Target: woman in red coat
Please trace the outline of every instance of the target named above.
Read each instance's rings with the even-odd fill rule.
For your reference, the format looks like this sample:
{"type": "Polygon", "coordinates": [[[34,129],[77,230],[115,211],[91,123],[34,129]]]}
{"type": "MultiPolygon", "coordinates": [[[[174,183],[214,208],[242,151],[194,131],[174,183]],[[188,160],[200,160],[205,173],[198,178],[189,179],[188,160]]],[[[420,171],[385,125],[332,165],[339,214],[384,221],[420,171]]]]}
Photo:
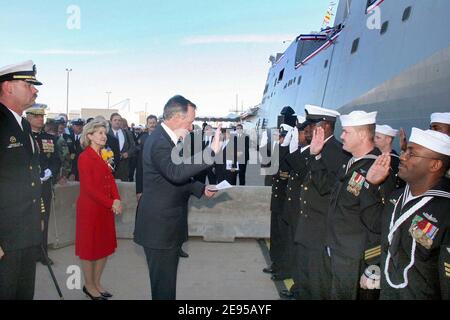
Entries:
{"type": "Polygon", "coordinates": [[[114,215],[121,213],[121,205],[117,187],[110,166],[102,157],[102,152],[107,140],[107,122],[94,120],[85,126],[80,140],[82,146],[85,150],[80,154],[78,161],[78,168],[80,180],[80,193],[77,203],[76,230],[76,242],[75,246],[76,254],[81,260],[85,281],[83,292],[93,300],[103,300],[113,296],[101,286],[100,279],[108,257],[114,252],[117,246],[114,215]]]}

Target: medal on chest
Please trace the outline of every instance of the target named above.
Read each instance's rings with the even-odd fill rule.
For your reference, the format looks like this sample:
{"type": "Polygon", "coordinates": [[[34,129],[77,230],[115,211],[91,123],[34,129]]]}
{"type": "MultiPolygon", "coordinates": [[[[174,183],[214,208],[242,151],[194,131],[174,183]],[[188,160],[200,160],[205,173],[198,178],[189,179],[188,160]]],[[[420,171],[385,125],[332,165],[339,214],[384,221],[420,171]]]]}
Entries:
{"type": "Polygon", "coordinates": [[[365,181],[365,180],[364,176],[357,172],[354,172],[349,182],[347,187],[347,191],[354,195],[356,197],[358,197],[365,181]]]}

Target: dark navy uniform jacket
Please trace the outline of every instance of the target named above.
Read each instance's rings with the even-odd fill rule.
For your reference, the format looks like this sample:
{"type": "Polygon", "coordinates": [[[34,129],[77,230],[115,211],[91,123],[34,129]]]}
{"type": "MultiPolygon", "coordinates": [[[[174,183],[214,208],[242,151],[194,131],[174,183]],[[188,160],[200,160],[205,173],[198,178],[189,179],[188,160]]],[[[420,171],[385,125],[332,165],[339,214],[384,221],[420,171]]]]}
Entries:
{"type": "Polygon", "coordinates": [[[450,181],[444,177],[436,186],[423,195],[405,203],[405,196],[408,192],[408,188],[396,191],[389,197],[383,215],[382,233],[381,282],[381,299],[396,300],[409,300],[450,299],[450,181]],[[430,201],[416,210],[397,228],[389,243],[388,236],[392,222],[396,221],[411,208],[428,196],[433,197],[430,201]],[[412,230],[418,231],[420,229],[419,235],[424,234],[419,240],[414,240],[412,230]],[[404,276],[404,271],[412,263],[407,273],[407,280],[404,276]],[[394,288],[404,283],[405,288],[394,288]],[[388,267],[387,272],[384,271],[388,260],[388,267]],[[412,241],[416,242],[414,251],[412,241]],[[392,283],[388,283],[387,276],[392,283]]]}
{"type": "Polygon", "coordinates": [[[0,103],[0,245],[5,252],[27,248],[40,245],[42,236],[40,223],[41,197],[41,188],[39,158],[39,147],[32,137],[30,124],[24,118],[22,121],[23,131],[11,111],[0,103]]]}

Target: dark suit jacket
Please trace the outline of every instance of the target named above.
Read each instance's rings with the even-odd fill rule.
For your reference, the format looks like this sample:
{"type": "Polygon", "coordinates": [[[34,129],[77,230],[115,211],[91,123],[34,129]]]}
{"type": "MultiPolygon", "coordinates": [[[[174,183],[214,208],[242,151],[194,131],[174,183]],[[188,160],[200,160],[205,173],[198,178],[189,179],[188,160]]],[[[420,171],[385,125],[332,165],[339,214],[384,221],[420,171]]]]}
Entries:
{"type": "Polygon", "coordinates": [[[154,132],[146,140],[143,152],[143,194],[138,205],[134,235],[134,241],[144,247],[156,249],[168,249],[180,246],[187,240],[188,224],[187,226],[188,203],[190,196],[194,195],[199,198],[203,195],[205,185],[191,178],[210,166],[205,164],[174,164],[171,158],[172,150],[175,145],[161,125],[158,125],[154,132]]]}
{"type": "Polygon", "coordinates": [[[24,118],[22,121],[23,131],[20,127],[13,115],[4,105],[0,103],[0,245],[5,252],[36,246],[40,244],[42,236],[40,225],[41,214],[41,187],[39,161],[39,147],[33,138],[35,153],[33,151],[30,139],[31,133],[30,124],[24,118]]]}
{"type": "MultiPolygon", "coordinates": [[[[76,141],[75,134],[72,132],[71,131],[70,138],[73,142],[74,158],[72,161],[72,169],[71,174],[74,174],[77,182],[78,180],[79,182],[78,164],[78,160],[79,156],[83,151],[82,146],[81,148],[80,140],[76,141]]],[[[81,134],[80,137],[81,139],[81,134]]]]}
{"type": "Polygon", "coordinates": [[[242,152],[242,155],[238,156],[237,160],[241,166],[242,165],[246,164],[249,160],[250,140],[248,135],[242,134],[239,138],[237,134],[233,137],[234,142],[234,146],[236,154],[238,153],[236,152],[242,152]]]}
{"type": "Polygon", "coordinates": [[[129,158],[135,156],[136,150],[135,142],[132,134],[129,130],[125,130],[121,129],[124,135],[124,144],[121,151],[120,148],[120,144],[118,139],[114,135],[114,134],[111,128],[107,135],[107,146],[113,151],[114,155],[114,162],[116,169],[118,163],[121,159],[120,154],[126,152],[129,154],[129,158]]]}
{"type": "Polygon", "coordinates": [[[146,132],[142,134],[141,134],[138,139],[139,143],[137,147],[137,155],[136,176],[136,194],[144,192],[143,191],[143,148],[145,144],[146,140],[149,136],[150,135],[146,132]]]}

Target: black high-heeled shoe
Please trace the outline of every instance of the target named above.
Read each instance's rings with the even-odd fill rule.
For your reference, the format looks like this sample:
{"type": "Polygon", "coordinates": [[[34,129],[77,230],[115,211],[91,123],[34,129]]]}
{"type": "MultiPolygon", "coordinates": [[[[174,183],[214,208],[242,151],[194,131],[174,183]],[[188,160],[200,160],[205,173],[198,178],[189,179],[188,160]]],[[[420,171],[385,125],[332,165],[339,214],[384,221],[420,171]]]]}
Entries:
{"type": "Polygon", "coordinates": [[[113,297],[113,295],[107,291],[103,292],[100,292],[101,296],[103,296],[105,298],[109,298],[113,297]]]}
{"type": "Polygon", "coordinates": [[[91,295],[88,291],[84,285],[83,287],[83,291],[86,295],[88,297],[92,300],[97,300],[95,301],[103,300],[107,300],[106,297],[102,296],[103,295],[96,297],[91,295]]]}

